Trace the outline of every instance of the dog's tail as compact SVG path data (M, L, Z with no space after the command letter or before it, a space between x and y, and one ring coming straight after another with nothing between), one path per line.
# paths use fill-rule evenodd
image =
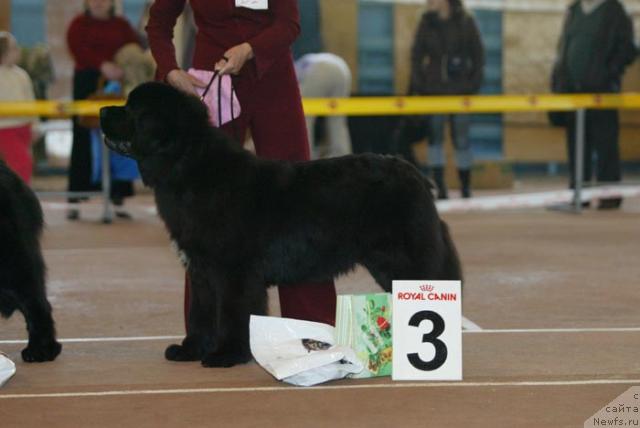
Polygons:
M442 235L444 246L444 260L441 273L441 280L463 280L463 273L458 253L451 238L447 224L444 221L440 220Z

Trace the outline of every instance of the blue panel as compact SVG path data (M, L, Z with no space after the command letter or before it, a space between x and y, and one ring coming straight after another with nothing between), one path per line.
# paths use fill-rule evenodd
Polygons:
M394 90L394 66L393 43L394 39L393 16L393 5L375 4L362 2L359 7L358 26L358 52L359 82L358 93L362 95L374 95L392 94Z
M137 28L142 13L147 2L147 0L124 0L123 5L123 9L124 15L134 28L138 29Z
M300 20L301 32L299 36L292 47L294 58L297 59L306 54L311 53L323 52L323 43L320 25L320 7L319 0L298 0L298 5L300 16Z
M19 44L26 47L46 42L45 13L45 0L12 0L11 7L11 31L18 41Z
M473 12L481 34L485 52L485 62L484 79L480 94L501 94L503 90L502 80L503 72L503 63L502 49L503 45L502 12L487 10L477 10ZM481 160L494 160L503 158L502 148L503 144L503 130L502 115L473 115L470 136L475 158Z

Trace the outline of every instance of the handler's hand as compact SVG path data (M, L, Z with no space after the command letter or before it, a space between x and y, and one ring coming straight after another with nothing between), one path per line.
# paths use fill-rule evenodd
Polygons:
M230 74L238 74L247 61L254 57L253 49L250 44L246 42L233 47L226 51L223 58L216 63L215 68L221 75Z
M200 87L204 88L208 85L197 78L180 69L174 69L168 73L166 79L168 83L172 86L185 92L190 94L197 95L195 87Z
M100 69L102 75L108 80L120 80L124 76L124 72L121 67L116 64L112 62L106 61L101 64Z

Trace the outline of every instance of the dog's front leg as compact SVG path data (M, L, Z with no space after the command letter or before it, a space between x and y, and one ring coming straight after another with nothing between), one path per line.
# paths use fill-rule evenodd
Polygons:
M189 272L191 283L191 288L187 330L187 335L181 345L174 344L168 347L165 352L166 359L173 361L195 361L200 360L214 348L214 323L216 311L216 294L214 290L215 284L210 283L212 279L204 267L199 267L197 262L192 261L189 267Z
M205 367L227 367L248 362L251 358L251 354L249 342L249 319L251 314L262 315L266 314L267 297L265 284L260 281L259 275L237 278L218 284L217 291L216 347L215 351L209 353L203 356L202 363ZM226 275L221 276L225 278L231 278Z

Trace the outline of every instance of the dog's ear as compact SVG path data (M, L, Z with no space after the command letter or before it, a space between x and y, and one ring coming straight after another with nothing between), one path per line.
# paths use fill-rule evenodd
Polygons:
M185 95L181 103L181 107L180 112L182 115L181 125L187 125L183 132L192 133L197 130L209 128L212 126L210 121L208 108L198 97L185 94Z

